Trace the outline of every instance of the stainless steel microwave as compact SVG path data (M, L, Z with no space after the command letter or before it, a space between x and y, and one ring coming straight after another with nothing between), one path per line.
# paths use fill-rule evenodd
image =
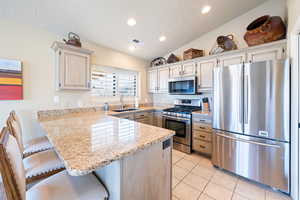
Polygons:
M187 77L183 77L172 79L169 80L168 85L168 91L170 95L191 95L196 94L197 90L197 77L195 76L191 76Z

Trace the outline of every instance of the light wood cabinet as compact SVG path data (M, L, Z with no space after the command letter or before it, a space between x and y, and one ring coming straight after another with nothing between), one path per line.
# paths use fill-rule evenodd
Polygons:
M155 93L157 92L158 78L157 73L157 69L153 70L148 71L148 92L151 93Z
M153 125L159 127L163 127L162 122L162 111L155 111L153 117Z
M54 42L52 46L55 52L56 86L58 90L90 90L91 86L91 80L90 61L90 57L93 52L89 50L71 46L58 42Z
M161 93L166 93L168 92L168 88L169 74L169 68L160 68L157 70L158 82L158 91L156 92Z
M165 68L160 68L148 71L148 92L151 93L167 93L168 91L169 70L169 68L167 67L163 67Z
M218 57L218 66L227 66L232 65L241 64L246 61L246 52L242 52L238 53L235 53L222 56Z
M282 59L286 57L285 52L286 52L285 45L279 45L277 46L265 48L261 48L250 50L248 50L247 55L247 62L256 62L270 60Z
M170 78L176 78L181 77L182 71L182 65L180 64L175 64L177 65L170 66Z
M192 61L194 62L184 63L182 66L182 75L185 76L194 76L196 73L196 62Z
M217 59L215 58L213 59L212 59L200 61L197 64L197 74L198 84L197 88L198 92L207 91L212 90L213 86L213 68L216 67L217 63Z

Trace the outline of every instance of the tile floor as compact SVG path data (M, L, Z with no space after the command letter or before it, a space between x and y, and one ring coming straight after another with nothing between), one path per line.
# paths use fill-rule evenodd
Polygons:
M172 159L173 165L173 176L172 180L173 195L172 200L291 200L288 196L273 191L266 187L248 181L244 179L218 169L214 168L208 158L195 154L190 155L174 150L173 151Z

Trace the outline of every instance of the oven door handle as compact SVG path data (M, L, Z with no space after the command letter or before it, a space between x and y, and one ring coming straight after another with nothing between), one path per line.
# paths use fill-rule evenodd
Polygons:
M190 122L190 119L183 118L177 117L167 116L163 115L162 117L166 119L170 119L178 121L186 122Z

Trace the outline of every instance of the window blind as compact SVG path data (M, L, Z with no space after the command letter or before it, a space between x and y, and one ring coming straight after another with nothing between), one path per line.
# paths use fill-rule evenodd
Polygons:
M118 71L111 69L113 70L106 69L106 71L102 71L93 69L91 75L91 82L92 88L95 94L102 96L117 96L121 95L126 96L136 96L137 94L137 74L138 73L129 71L123 70L118 70Z

